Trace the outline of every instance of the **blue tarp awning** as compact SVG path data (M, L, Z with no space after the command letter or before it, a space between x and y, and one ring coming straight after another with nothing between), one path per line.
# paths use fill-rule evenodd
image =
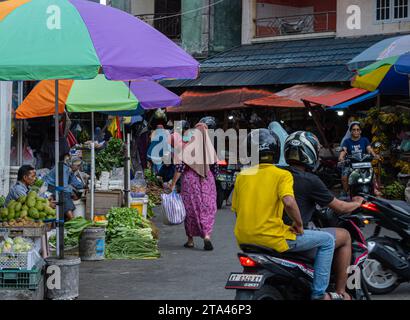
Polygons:
M375 91L367 93L358 97L342 103L328 108L325 110L341 110L346 109L350 106L367 100L375 97L379 94L379 90L375 90Z

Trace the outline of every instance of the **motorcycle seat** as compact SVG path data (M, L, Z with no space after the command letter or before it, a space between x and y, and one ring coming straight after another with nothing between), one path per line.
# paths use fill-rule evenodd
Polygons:
M304 263L310 265L314 265L314 256L312 250L299 252L284 252L280 253L268 247L261 246L252 244L241 244L240 247L243 252L247 253L266 254L278 258L293 260L297 262Z
M382 199L384 200L380 200L380 202L384 203L396 210L404 214L409 215L410 215L410 204L407 203L407 202L399 200L390 200Z

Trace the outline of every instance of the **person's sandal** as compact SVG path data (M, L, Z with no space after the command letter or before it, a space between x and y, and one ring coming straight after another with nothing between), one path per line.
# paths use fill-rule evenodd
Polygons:
M328 292L330 293L326 293L322 296L311 300L326 300L325 297L328 296L330 298L329 301L332 300L345 300L343 295L339 294L335 292Z
M213 246L210 240L206 239L204 241L204 250L210 251L213 250Z
M194 243L192 243L186 242L184 245L185 248L194 248Z

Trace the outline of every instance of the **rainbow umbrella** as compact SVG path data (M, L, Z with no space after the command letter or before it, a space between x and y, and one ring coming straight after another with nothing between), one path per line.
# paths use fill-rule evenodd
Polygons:
M134 80L142 78L159 79L166 78L193 79L197 77L199 70L199 63L167 37L146 23L120 10L84 0L11 0L0 3L0 80L84 79L95 78L101 68L108 80Z
M410 35L403 35L405 36L400 36L388 38L378 42L362 52L351 60L347 64L350 70L358 70L367 66L375 62L382 61L387 58L392 58L401 56L406 54L410 52ZM397 66L398 71L402 73L400 62Z
M180 105L181 100L180 97L166 89L157 83L152 81L137 81L129 83L120 81L107 81L103 75L98 75L95 79L87 80L63 80L59 81L59 114L63 113L65 108L68 112L103 112L116 115L130 116L142 114L145 109L153 109ZM50 80L44 80L37 84L16 111L16 118L21 119L49 116L53 115L55 111L54 99L54 81Z
M357 71L357 76L353 79L352 84L353 87L360 88L370 91L379 90L380 94L389 95L398 95L409 96L409 78L408 74L410 73L410 54L407 53L399 56L395 56L383 59Z

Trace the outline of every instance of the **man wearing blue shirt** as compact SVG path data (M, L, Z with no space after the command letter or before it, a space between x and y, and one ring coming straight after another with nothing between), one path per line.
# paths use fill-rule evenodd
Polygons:
M18 200L19 197L27 195L31 186L35 183L36 179L36 171L32 166L28 165L24 165L18 169L17 181L15 185L11 188L5 202L6 206L11 200Z
M360 137L362 132L360 123L354 121L350 126L349 131L350 129L351 137L344 140L342 146L342 150L339 156L339 162L343 162L347 154L348 155L354 155L358 154L363 157L367 153L372 154L374 158L378 159L379 157L373 150L368 139L364 137ZM342 183L344 191L347 193L349 188L348 185L348 177L350 173L350 168L347 166L345 166L342 171Z
M59 159L64 162L63 174L63 180L64 208L66 219L70 220L74 217L73 212L76 208L73 202L72 197L73 188L78 189L83 189L84 187L83 183L75 176L73 168L70 167L65 160L67 160L69 156L66 154ZM55 194L56 185L55 172L55 167L50 170L48 175L43 179L48 185L49 191Z

